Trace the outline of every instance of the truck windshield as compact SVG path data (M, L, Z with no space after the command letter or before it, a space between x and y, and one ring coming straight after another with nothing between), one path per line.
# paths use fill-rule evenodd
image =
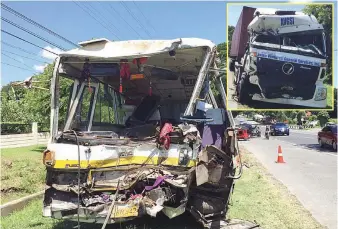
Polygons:
M324 37L322 32L310 32L312 33L307 32L308 33L292 33L284 34L277 36L275 36L271 34L267 35L268 34L261 34L256 37L255 41L257 42L273 44L282 46L298 48L297 49L298 52L303 52L312 53L318 55L325 56L326 50Z

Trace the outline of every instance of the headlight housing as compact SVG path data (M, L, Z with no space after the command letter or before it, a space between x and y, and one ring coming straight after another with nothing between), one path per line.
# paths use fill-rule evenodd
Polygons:
M47 149L43 152L43 164L46 166L53 166L55 163L55 154L54 152Z
M316 91L315 97L314 100L316 101L325 100L327 95L327 89L325 88L318 88Z

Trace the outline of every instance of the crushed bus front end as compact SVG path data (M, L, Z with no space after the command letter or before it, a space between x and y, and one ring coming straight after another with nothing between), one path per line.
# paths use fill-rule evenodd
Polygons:
M62 53L56 61L51 90L51 139L42 157L47 170L43 214L47 217L93 223L115 223L127 221L147 215L155 218L160 212L171 219L189 211L198 222L208 228L213 221L224 221L235 180L240 177L241 171L238 148L232 115L225 108L225 93L221 78L216 65L217 56L215 45L207 40L192 38L161 41L130 41L112 42L102 39L82 43L81 48ZM69 89L69 99L66 117L62 122L59 114L60 100L61 76L70 79L74 82ZM214 81L220 98L217 102L210 88L210 81Z

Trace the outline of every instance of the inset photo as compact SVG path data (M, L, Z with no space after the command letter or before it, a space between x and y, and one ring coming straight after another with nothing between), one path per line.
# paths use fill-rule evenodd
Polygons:
M227 93L228 97L227 106L230 110L265 109L322 109L333 110L333 89L338 85L333 85L334 71L333 61L334 45L334 35L333 4L329 3L306 4L282 3L273 4L251 3L227 3L227 10L227 84Z

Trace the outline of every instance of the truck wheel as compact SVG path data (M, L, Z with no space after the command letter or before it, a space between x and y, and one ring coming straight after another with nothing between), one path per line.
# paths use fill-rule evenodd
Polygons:
M332 143L332 147L335 152L337 152L337 144L334 140Z
M240 70L241 69L236 69L238 70L234 71L233 84L236 85L237 85L237 76Z
M229 70L232 72L236 71L235 70L235 60L230 60L229 66Z
M241 79L240 79L237 87L238 89L238 99L240 103L244 103L244 104L250 101L251 98L249 94L249 82L247 78L245 73L242 73Z

